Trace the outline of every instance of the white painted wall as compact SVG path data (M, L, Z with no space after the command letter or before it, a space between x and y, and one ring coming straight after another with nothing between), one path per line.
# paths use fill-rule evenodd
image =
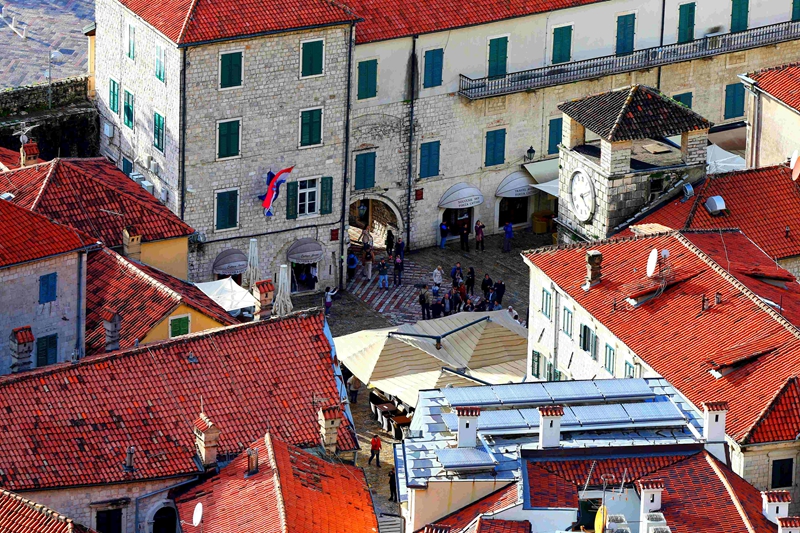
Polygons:
M407 531L415 531L436 520L462 508L499 489L509 484L508 481L430 480L426 489L409 489L409 511L410 521L407 525Z

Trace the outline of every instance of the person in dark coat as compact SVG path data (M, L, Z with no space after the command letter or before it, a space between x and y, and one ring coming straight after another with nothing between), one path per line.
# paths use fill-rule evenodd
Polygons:
M452 312L457 313L461 311L462 300L461 299L460 294L457 288L453 288L451 294L451 302Z
M461 250L466 252L470 252L469 245L469 225L467 221L464 221L460 228L460 238Z
M463 273L462 268L460 262L457 262L455 266L452 268L450 273L452 281L452 286L457 288L459 280L463 279Z
M395 238L392 230L388 230L385 241L385 245L387 254L392 255L394 249L395 243Z
M395 256L399 256L400 258L404 260L404 255L405 243L402 238L403 237L398 237L397 244L396 242L395 249Z
M402 283L402 276L404 268L404 263L401 256L397 255L394 259L393 284L395 286L400 286Z
M499 280L495 283L494 287L497 297L496 303L502 305L502 302L506 288L504 282L501 280Z
M466 288L470 295L474 295L475 277L475 271L473 267L469 267L467 275L465 282Z
M397 494L397 487L396 476L394 468L392 467L389 472L388 476L388 480L390 489L390 501L396 502L398 501Z
M444 307L441 300L437 299L431 307L432 314L433 320L441 317L444 311Z
M447 223L443 221L440 225L440 248L445 250L446 246L446 240L448 235L449 229Z
M482 281L481 286L481 290L483 291L484 299L488 299L489 292L493 285L493 281L490 277L488 273L487 273Z

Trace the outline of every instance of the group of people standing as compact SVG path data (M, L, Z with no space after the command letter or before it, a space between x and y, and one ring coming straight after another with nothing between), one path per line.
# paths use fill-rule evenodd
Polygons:
M393 276L393 286L401 286L404 267L405 242L402 237L398 237L396 241L393 232L389 230L386 237L385 246L389 257L381 259L375 266L375 253L370 232L370 226L366 226L359 240L362 244L361 259L357 254L355 249L351 248L347 258L347 278L349 282L355 278L357 266L364 264L363 275L371 281L373 272L373 265L377 269L379 280L379 288L389 289L388 277L391 269Z
M442 221L439 227L440 235L440 249L446 249L447 239L449 235L459 235L460 239L460 248L462 251L469 252L470 248L469 238L470 230L468 221L457 222L452 228L446 221ZM485 252L485 225L478 219L474 225L475 245L475 251ZM503 228L504 236L502 252L508 254L511 250L511 246L514 235L512 223L507 221Z
M419 294L419 302L421 307L423 320L434 319L460 312L489 311L502 309L502 302L506 288L504 282L500 279L495 283L487 272L480 284L480 290L483 294L475 294L476 274L473 267L469 267L466 275L459 261L451 268L450 275L452 283L450 287L443 287L445 273L440 265L432 272L432 285L424 284Z

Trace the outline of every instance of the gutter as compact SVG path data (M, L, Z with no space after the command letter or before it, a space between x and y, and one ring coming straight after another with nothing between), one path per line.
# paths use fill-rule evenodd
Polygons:
M84 264L85 256L89 254L87 250L78 254L77 276L77 309L76 336L73 361L82 358L82 349L84 345L84 336L81 332L85 332L86 311L85 307L83 290Z
M351 103L352 81L353 77L352 68L352 60L354 49L354 32L355 22L350 25L348 48L347 67L346 105L345 114L345 133L342 190L340 222L339 271L338 275L339 279L338 285L340 289L344 288L345 226L345 217L347 205L348 175L350 157L349 153L350 135Z
M139 533L140 528L139 513L139 504L140 500L144 499L169 490L180 487L184 485L198 481L199 476L194 476L194 477L176 484L166 487L135 497L135 524L134 533Z
M180 219L184 221L185 209L186 181L185 163L186 143L186 94L185 96L186 84L187 50L183 48L181 57L182 65L180 81L180 93L181 100L180 104L181 110L179 154L179 179L180 201Z
M661 13L660 36L659 46L663 48L664 42L665 16L666 4L666 0L662 0ZM661 88L662 65L659 65L657 71L657 80L656 87L660 92Z
M412 51L410 61L410 103L408 141L407 186L406 226L406 246L410 249L411 204L412 184L413 177L412 174L414 147L414 118L415 102L416 76L417 68L416 47L418 36L413 34L412 39Z
M214 39L199 41L188 43L178 43L177 46L179 49L223 42L231 42L261 37L309 30L320 29L348 24L352 27L355 23L364 21L364 18L354 18L354 19L332 22L328 23L266 31L250 34Z

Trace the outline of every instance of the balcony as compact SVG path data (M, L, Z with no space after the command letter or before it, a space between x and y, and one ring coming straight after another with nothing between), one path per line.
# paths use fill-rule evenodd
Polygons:
M460 74L459 95L474 100L533 90L644 69L775 44L800 38L800 22L784 22L734 33L711 35L687 43L673 44L635 51L625 56L607 56L510 73L500 77L472 79Z

